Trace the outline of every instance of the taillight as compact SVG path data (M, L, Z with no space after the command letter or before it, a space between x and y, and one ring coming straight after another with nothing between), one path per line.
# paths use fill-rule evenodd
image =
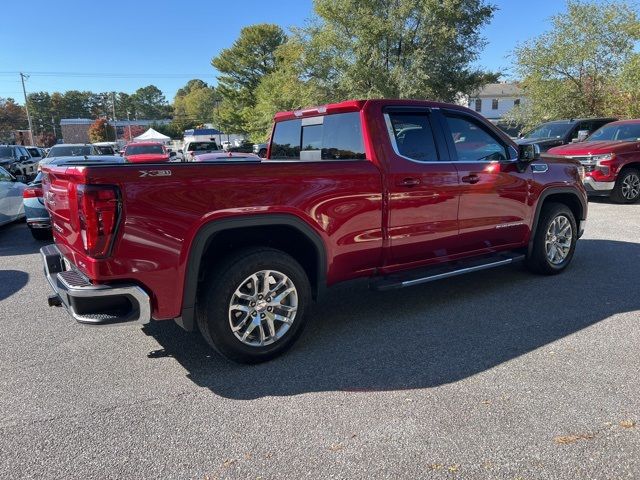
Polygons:
M31 198L42 198L43 196L43 191L41 187L27 187L23 192L23 197L24 199Z
M109 254L115 237L120 215L120 201L118 189L114 186L92 185L77 185L77 196L80 233L86 253L93 258L106 258Z

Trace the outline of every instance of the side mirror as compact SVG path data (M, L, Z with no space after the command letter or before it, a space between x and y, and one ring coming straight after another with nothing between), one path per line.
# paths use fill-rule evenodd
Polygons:
M169 154L170 157L174 157L176 156L176 152L172 151L170 151Z
M585 140L589 135L589 131L587 130L580 130L578 131L577 142L581 142Z
M25 155L22 155L19 157L19 161L25 161L29 159L29 157Z
M518 152L518 160L522 162L531 162L539 158L540 158L540 148L538 144L529 144L525 145L519 145Z

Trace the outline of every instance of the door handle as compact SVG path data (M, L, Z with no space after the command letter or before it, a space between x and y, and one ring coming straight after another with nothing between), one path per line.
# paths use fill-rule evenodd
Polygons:
M404 178L400 183L401 186L413 187L421 184L421 180L418 178Z
M474 174L473 174L466 176L462 177L462 182L472 184L478 183L480 179L478 175Z

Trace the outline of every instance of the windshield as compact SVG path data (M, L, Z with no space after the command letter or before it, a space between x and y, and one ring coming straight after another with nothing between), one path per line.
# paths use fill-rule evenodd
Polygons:
M590 141L640 141L640 123L625 123L621 124L611 124L603 126L592 134L588 139Z
M9 147L0 147L0 157L12 157L12 149Z
M133 145L131 146L127 146L125 151L125 155L127 156L145 154L164 154L163 146L159 145Z
M217 150L218 148L216 142L193 142L188 145L187 150L188 151L200 151Z
M90 146L85 146L81 145L79 146L56 146L52 147L47 156L49 158L60 156L83 156L92 154L92 150Z
M526 134L524 138L534 139L543 138L559 138L564 137L569 130L572 126L572 124L567 122L551 122L540 125L532 131Z

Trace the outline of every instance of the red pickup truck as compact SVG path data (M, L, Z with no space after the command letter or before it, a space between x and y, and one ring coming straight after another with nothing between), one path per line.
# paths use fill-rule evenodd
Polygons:
M581 162L586 171L584 182L588 194L592 196L609 196L618 203L633 203L640 200L640 119L613 122L601 127L583 142L553 148L549 150L549 154L564 156Z
M345 102L276 115L266 159L218 160L214 162L100 166L44 167L43 184L46 205L51 214L55 243L41 249L47 278L54 291L48 304L66 307L78 322L97 324L173 319L186 330L199 329L208 343L229 359L250 363L268 360L291 346L306 325L309 302L318 298L325 287L359 277L370 277L371 287L380 290L400 288L524 260L535 273L556 274L569 265L587 216L587 200L578 162L568 159L541 159L534 144L519 147L484 118L465 107L432 102L401 100L370 100Z

